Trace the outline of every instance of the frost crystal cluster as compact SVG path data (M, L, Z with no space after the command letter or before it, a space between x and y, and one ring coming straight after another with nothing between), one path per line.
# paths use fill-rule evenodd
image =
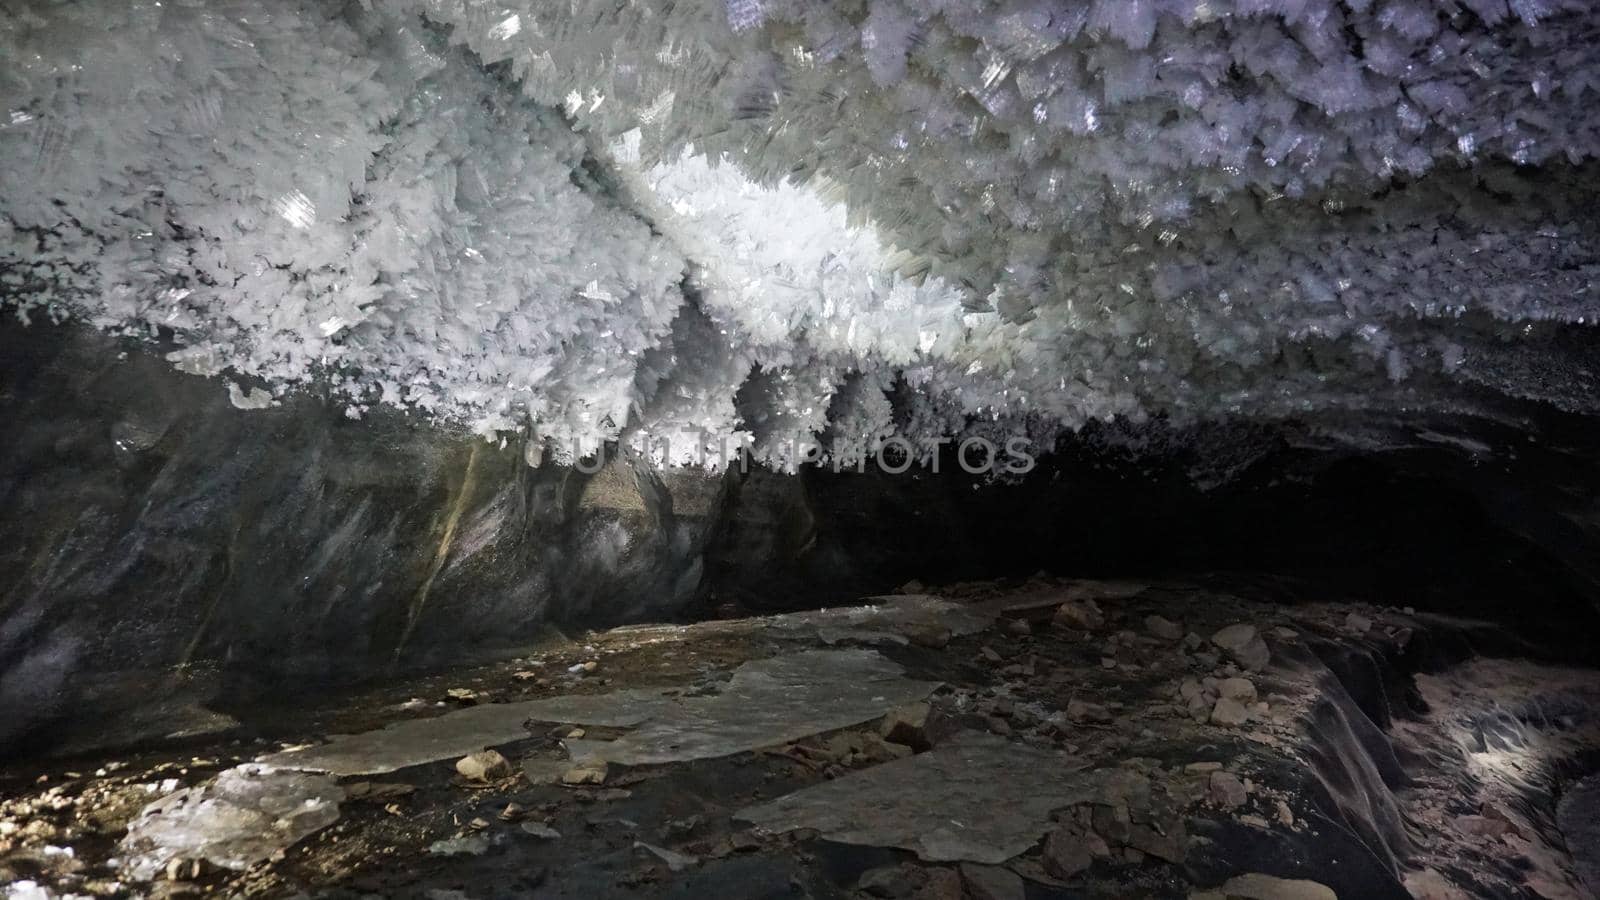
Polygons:
M1600 9L1579 0L954 0L566 2L444 0L11 2L0 20L0 298L21 319L76 317L111 331L168 342L176 366L225 377L236 406L266 406L298 384L324 384L357 416L375 403L408 408L491 435L527 435L529 460L569 460L611 442L674 438L661 463L684 464L748 438L768 463L790 465L793 435L816 436L847 461L892 434L923 443L970 433L1050 435L1093 419L1311 415L1330 410L1462 410L1481 389L1588 409L1592 392L1561 389L1563 366L1505 366L1505 346L1600 315L1595 157L1600 128Z

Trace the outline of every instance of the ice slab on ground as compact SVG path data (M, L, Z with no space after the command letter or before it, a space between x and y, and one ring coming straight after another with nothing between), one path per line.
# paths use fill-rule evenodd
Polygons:
M734 670L731 679L714 694L681 697L682 688L631 689L598 694L566 695L531 701L477 706L430 718L399 722L371 732L340 736L321 746L269 755L261 761L273 765L328 772L340 776L371 775L461 756L488 747L530 737L523 723L530 720L637 729L613 742L568 741L572 758L634 765L726 756L872 720L901 705L925 698L938 685L904 678L902 668L869 650L817 650L746 662Z
M570 756L579 761L597 760L625 765L645 765L719 757L784 743L876 719L894 708L926 698L938 684L904 678L902 668L870 650L815 650L746 663L735 670L730 681L714 694L675 698L631 732L613 741L576 740L565 742ZM599 724L617 702L610 694L567 698L548 704L532 717L546 721Z
M335 736L328 743L314 747L280 752L263 757L262 762L273 765L327 772L338 776L375 775L446 759L454 759L487 747L512 742L529 736L522 723L529 718L530 702L475 706L454 711L435 717L400 721L373 731ZM632 709L627 704L619 704L619 708Z
M124 872L134 880L149 880L161 875L173 860L202 860L224 869L243 870L338 820L344 793L329 777L259 764L247 764L224 771L208 784L181 789L148 805L130 825L122 846L125 853Z
M974 634L990 626L1000 609L994 607L961 603L926 594L910 594L865 598L870 602L860 605L813 610L751 618L700 622L689 625L657 625L623 626L608 633L639 643L697 639L716 634L749 633L789 640L820 640L829 644L849 642L870 643L907 643L910 636L927 628L947 628L953 636Z
M1059 752L1038 749L983 733L965 733L926 753L880 765L740 811L735 816L773 834L811 828L827 840L858 845L904 848L929 861L999 864L1030 849L1048 829L1053 811L1082 803L1125 804L1131 795L1149 786L1145 777L1126 769L1087 769L1085 762Z

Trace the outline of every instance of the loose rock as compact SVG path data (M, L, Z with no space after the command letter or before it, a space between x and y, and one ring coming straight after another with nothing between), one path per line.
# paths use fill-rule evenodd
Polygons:
M1243 782L1234 774L1224 771L1216 771L1211 774L1208 789L1210 799L1219 806L1228 809L1234 809L1246 804L1248 797L1248 793Z
M1069 719L1076 722L1110 723L1114 717L1104 706L1074 699L1068 702L1066 714Z
M643 849L667 864L669 870L674 873L682 871L697 864L699 860L695 857L680 853L655 845L644 842L636 841L634 845L636 849Z
M1221 680L1217 685L1217 692L1219 697L1236 701L1242 704L1253 703L1257 697L1257 690L1253 682L1246 678L1235 677Z
M604 783L608 772L608 765L602 761L581 763L569 769L563 774L561 779L563 784L572 785L599 785Z
M1148 632L1158 639L1170 641L1177 641L1183 638L1184 631L1181 625L1158 615L1151 615L1145 619L1145 625Z
M1001 867L980 865L968 863L960 866L960 873L969 896L974 900L1025 900L1026 890L1021 877L1011 870Z
M1270 659L1270 650L1254 626L1240 623L1225 627L1214 634L1210 641L1217 647L1226 652L1242 666L1250 671L1258 671L1265 668Z
M1211 711L1210 720L1213 724L1228 726L1236 726L1244 724L1249 718L1248 710L1237 701L1225 697L1218 700Z
M508 760L497 751L490 749L471 754L457 761L456 770L465 779L472 782L485 783L502 779L511 776L512 768Z
M932 742L928 734L928 721L931 709L927 702L917 702L891 711L883 720L879 732L883 739L891 743L906 746L917 752L925 751L931 748Z
M897 900L910 897L925 883L926 874L916 867L903 864L876 868L863 873L856 885L857 890L870 896L890 900Z
M1059 607L1053 617L1054 624L1061 625L1087 631L1096 630L1104 625L1105 617L1093 600L1067 601Z
M1082 836L1064 828L1053 832L1047 837L1043 849L1043 864L1048 873L1056 878L1068 879L1088 869L1093 864L1093 858Z

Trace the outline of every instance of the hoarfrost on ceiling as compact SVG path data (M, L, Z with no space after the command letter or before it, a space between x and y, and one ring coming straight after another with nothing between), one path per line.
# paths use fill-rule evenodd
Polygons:
M486 433L528 433L531 459L589 454L604 442L673 435L673 464L748 438L766 461L790 465L795 434L841 441L841 457L896 433L924 443L971 432L1050 434L1096 418L1282 416L1336 409L1458 409L1464 383L1571 403L1573 397L1503 364L1504 346L1538 327L1592 323L1597 313L1593 158L1600 129L1600 15L1580 0L1149 0L800 3L796 0L616 4L394 0L361 3L16 3L0 23L0 296L23 318L78 316L108 330L172 341L181 368L262 378L278 393L321 379L357 414L376 403L412 408Z

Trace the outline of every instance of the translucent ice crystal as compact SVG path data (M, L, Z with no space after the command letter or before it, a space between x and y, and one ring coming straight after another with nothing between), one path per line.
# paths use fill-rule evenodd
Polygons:
M795 464L795 438L833 445L845 460L896 433L929 448L941 436L1009 429L1042 438L1092 419L1300 414L1323 409L1448 403L1441 386L1509 378L1489 361L1516 324L1596 321L1593 157L1600 139L1600 21L1590 0L1335 3L1331 0L870 0L852 5L775 0L684 0L675 4L446 0L348 4L227 0L203 4L22 1L0 23L0 298L23 321L72 316L127 337L171 339L184 371L225 375L236 406L264 406L296 384L322 379L358 414L373 404L398 405L493 436L526 433L530 459L566 461L620 440L667 464L692 464L746 439L773 465Z

